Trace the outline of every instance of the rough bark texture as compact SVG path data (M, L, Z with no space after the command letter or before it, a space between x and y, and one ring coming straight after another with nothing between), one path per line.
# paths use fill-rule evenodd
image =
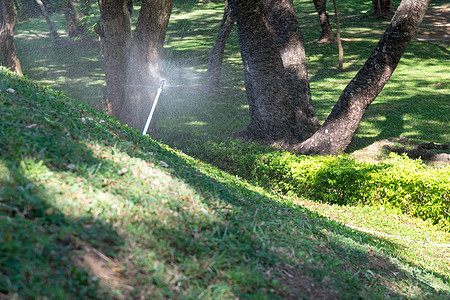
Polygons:
M125 73L127 69L127 62L132 39L131 24L131 14L127 1L100 0L98 1L103 23L104 55L105 63L105 72L107 91L107 95L106 104L104 108L108 114L118 117L121 111L125 97Z
M237 136L266 143L288 144L306 139L318 128L318 122L312 105L306 66L306 60L302 38L291 1L275 0L254 1L234 0L228 0L237 24L241 54L244 66L244 74L251 121L248 127Z
M326 6L327 0L313 0L316 10L319 16L319 19L321 27L321 31L319 39L317 42L320 43L329 43L334 41L334 38L332 29L330 23L329 16L326 11Z
M2 0L0 3L1 7L0 18L0 50L4 66L5 66L11 69L12 71L22 75L21 65L17 55L16 50L14 43L14 33L16 22L16 18L14 10L14 5L12 0Z
M161 80L160 71L160 62L162 58L164 41L172 8L173 1L161 0L162 1L144 0L142 3L140 12L130 51L127 71L126 104L128 106L119 113L119 119L124 123L138 130L142 130L152 106L157 90ZM150 126L149 134L154 137L156 126L156 117L153 117Z
M58 33L57 33L52 24L49 17L46 9L42 1L40 0L35 0L37 4L38 4L45 19L47 23L50 33L51 37L54 39L58 39L59 37Z
M329 116L321 127L311 138L304 142L288 148L292 151L304 154L337 154L344 151L350 142L366 110L382 89L392 74L411 40L419 26L431 0L403 0L398 8L389 25L372 54L362 68L344 90Z
M374 16L380 17L385 16L391 14L391 0L372 0L372 9L373 7L372 14Z
M208 92L213 94L218 92L220 88L220 81L222 66L223 59L226 42L233 27L234 23L234 18L229 7L228 1L226 0L225 5L224 13L217 37L210 53L208 64L207 75L206 88Z
M68 34L69 38L71 38L83 36L85 30L84 26L81 26L80 23L81 19L77 11L73 2L74 1L67 1L63 6L63 10L68 26Z
M105 109L108 113L116 117L122 124L126 124L138 130L142 130L149 112L160 81L160 64L165 36L172 7L173 0L143 0L134 36L131 29L132 0L117 1L109 0L98 0L103 22L103 30L105 61L105 69L107 88L107 101ZM156 127L153 119L151 129Z

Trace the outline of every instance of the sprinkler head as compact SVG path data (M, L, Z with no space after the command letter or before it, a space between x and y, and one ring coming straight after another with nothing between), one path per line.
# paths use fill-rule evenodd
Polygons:
M163 89L164 84L165 82L165 78L162 78L159 88L162 89Z

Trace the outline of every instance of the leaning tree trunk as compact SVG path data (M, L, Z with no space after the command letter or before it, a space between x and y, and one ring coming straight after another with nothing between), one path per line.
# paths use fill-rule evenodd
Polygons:
M234 19L228 4L228 0L225 0L225 6L224 13L220 27L214 44L212 49L210 53L207 70L206 88L208 92L213 94L218 92L220 88L220 81L225 45L234 24Z
M266 143L288 144L303 140L312 135L318 127L318 122L312 105L306 66L306 60L302 38L291 1L275 0L254 1L236 0L228 0L237 24L241 54L244 66L244 75L251 122L247 128L237 136Z
M321 31L319 39L317 42L320 43L328 43L333 42L334 38L332 29L330 23L329 16L326 11L326 6L327 0L313 0L316 10L319 16L319 19L321 27Z
M37 4L38 4L45 19L47 23L50 33L51 37L54 39L58 39L59 37L59 36L57 32L54 28L51 22L46 9L42 1L43 0L35 0Z
M366 110L383 88L394 71L407 47L419 26L431 0L403 0L398 8L389 25L372 54L362 68L344 90L329 116L317 132L309 139L288 149L303 154L337 154L344 151L349 144Z
M2 0L0 10L1 8L0 17L0 50L2 57L4 66L10 68L10 70L19 74L22 74L21 64L18 58L14 42L14 33L16 22L16 18L14 10L14 5L12 0Z
M118 115L119 119L122 122L136 129L141 130L143 129L148 115L150 112L161 78L160 61L162 60L163 46L168 26L170 15L172 9L173 1L162 0L158 1L152 0L143 0L130 52L127 70L127 82L125 99L126 105ZM154 116L150 125L149 135L154 136L156 132L156 119Z

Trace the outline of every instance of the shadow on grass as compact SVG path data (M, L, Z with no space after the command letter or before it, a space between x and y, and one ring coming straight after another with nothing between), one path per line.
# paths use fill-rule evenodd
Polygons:
M127 273L139 293L149 289L163 297L175 297L185 295L211 297L229 296L270 298L274 297L295 298L307 295L314 297L367 297L376 294L402 297L407 286L414 286L416 295L438 295L426 280L401 270L387 258L377 253L376 248L387 249L400 247L394 243L368 234L356 232L296 205L270 196L223 173L218 173L214 176L199 171L197 165L130 130L109 122L102 125L97 122L82 122L85 107L63 102L41 100L45 93L17 83L14 87L21 96L2 96L0 137L1 163L9 175L2 177L1 231L6 259L1 261L1 274L6 282L1 289L2 293L15 293L32 297L46 295L57 298L85 295L96 298L109 294L92 281L93 270L77 266L77 251L84 250L81 245L87 244L113 258L121 257L123 245L129 245L128 238L123 240L112 227L113 218L109 220L87 202L81 217L69 217L61 213L55 205L55 191L37 184L52 174L42 174L30 168L36 164L26 165L31 160L43 163L49 171L70 179L69 173L88 182L90 187L111 195L125 192L122 187L110 190L101 183L104 178L98 174L101 167L109 170L107 179L112 178L123 165L107 159L96 158L86 143L98 143L128 154L131 158L153 163L163 160L169 165L168 173L184 182L195 191L205 209L195 210L181 199L165 203L173 212L162 219L146 217L133 222L137 227L122 228L139 240L138 249L126 249L127 252L142 253L157 251L157 260L166 267L163 271L154 269L154 260L146 260L143 266L128 265L132 270ZM143 201L140 195L125 194L132 201ZM431 274L426 269L409 264L421 274ZM41 290L49 282L60 288ZM69 164L84 165L81 169L69 169ZM77 183L68 181L68 187L77 190ZM96 120L102 116L90 111ZM445 281L439 273L433 275ZM68 205L75 199L67 198Z
M9 141L3 140L0 163L0 167L7 167L0 180L0 250L1 254L0 265L0 295L18 296L25 299L48 297L54 299L82 298L89 299L108 298L108 292L99 286L99 281L108 280L111 288L118 288L117 283L98 273L86 271L95 267L109 269L101 266L105 263L102 257L97 255L98 251L114 258L123 241L111 226L93 217L70 217L66 216L48 200L54 196L24 174L25 165L24 161L11 161L4 151L4 147ZM85 260L90 249L96 249L96 253L89 256L95 260Z

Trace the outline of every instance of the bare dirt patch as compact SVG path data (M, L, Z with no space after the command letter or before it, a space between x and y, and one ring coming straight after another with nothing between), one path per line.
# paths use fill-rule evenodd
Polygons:
M379 162L391 152L394 152L400 154L405 154L412 159L422 159L423 161L436 164L446 163L450 163L450 153L444 153L450 151L450 145L444 145L432 143L423 143L419 144L411 142L405 137L398 138L395 138L379 140L368 146L352 153L355 158L361 161Z
M420 41L450 41L450 25L449 21L450 17L450 4L444 4L446 5L434 6L429 7L415 38Z

